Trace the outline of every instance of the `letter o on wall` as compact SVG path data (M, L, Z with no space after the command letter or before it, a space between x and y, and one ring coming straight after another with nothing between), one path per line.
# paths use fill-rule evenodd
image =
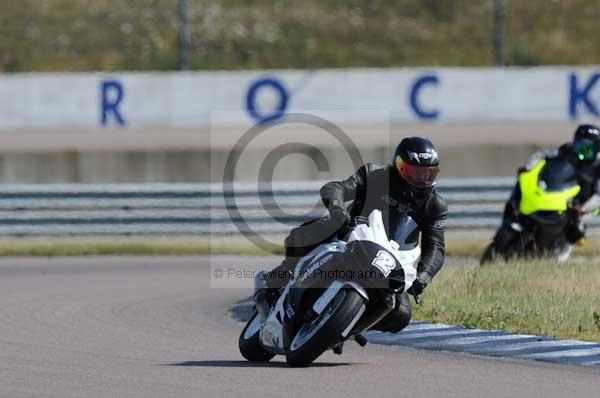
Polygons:
M251 117L257 122L262 123L275 120L283 116L287 108L289 96L285 88L281 82L274 78L262 78L252 83L248 90L246 98L246 107ZM270 88L274 90L279 97L279 101L275 111L271 114L264 114L259 111L256 106L256 99L259 89Z

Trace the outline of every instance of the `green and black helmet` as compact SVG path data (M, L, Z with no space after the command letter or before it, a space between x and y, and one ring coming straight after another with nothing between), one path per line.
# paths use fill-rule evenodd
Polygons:
M578 161L586 163L597 161L600 151L600 130L596 125L585 124L577 127L574 136L573 145L573 149Z

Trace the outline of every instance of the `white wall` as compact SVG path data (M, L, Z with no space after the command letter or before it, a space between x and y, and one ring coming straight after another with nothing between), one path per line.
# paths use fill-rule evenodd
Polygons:
M103 93L102 82L115 81L122 90L123 99L116 107L126 126L140 127L149 126L183 127L251 125L257 120L248 113L246 104L250 87L266 78L275 79L288 97L286 112L309 111L336 119L342 113L330 111L344 110L345 119L357 124L387 122L390 116L393 123L425 121L440 122L503 121L562 121L591 120L600 118L600 67L545 67L539 68L450 68L364 69L301 71L154 73L69 74L25 74L0 76L0 129L27 127L102 127L103 95L109 103L114 102L118 90L113 87ZM282 97L270 85L257 89L256 99L257 107L263 115L271 115ZM106 125L119 125L115 112L106 112Z

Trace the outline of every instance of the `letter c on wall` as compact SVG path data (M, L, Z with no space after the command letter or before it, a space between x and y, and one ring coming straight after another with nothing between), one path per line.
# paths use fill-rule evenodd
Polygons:
M439 85L439 78L435 75L425 75L418 78L414 83L411 89L410 94L410 104L411 108L416 115L421 119L428 120L434 120L438 118L439 114L439 110L428 110L423 108L419 101L419 95L420 91L424 86L429 85Z

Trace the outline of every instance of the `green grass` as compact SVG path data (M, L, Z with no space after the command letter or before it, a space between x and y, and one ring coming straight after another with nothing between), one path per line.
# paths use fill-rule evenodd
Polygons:
M131 238L127 237L119 238L94 237L90 238L63 238L31 238L0 240L0 256L61 256L98 255L194 255L217 254L246 255L283 255L283 248L278 248L268 251L256 246L250 242L240 238L218 238L214 239L200 238ZM463 239L459 242L450 242L447 249L447 256L464 257L476 257L481 253L486 242L478 239L467 240Z
M96 238L86 239L52 238L48 239L31 239L0 241L0 257L13 256L76 256L99 255L191 255L222 254L268 255L272 254L250 244L239 241L229 241L217 240L213 242L209 240L200 238L190 239L165 239L159 238L127 239Z
M208 238L188 236L181 237L71 237L25 238L18 238L0 239L0 256L69 256L92 255L194 255L217 254L244 255L283 255L283 247L278 247L271 251L267 251L242 238L231 237ZM488 243L488 239L472 238L456 238L451 236L447 241L446 256L457 257L479 257ZM574 249L574 256L600 256L600 240L595 238L582 247ZM283 241L283 237L271 237L272 242Z
M458 238L452 237L446 237L446 255L454 257L480 257L486 247L490 243L489 239L465 237Z
M454 257L474 257L479 258L482 254L484 250L491 241L490 239L480 238L463 237L459 238L451 235L446 239L446 255ZM600 256L600 237L589 237L587 242L582 246L575 246L572 255L575 256Z
M421 305L415 305L413 310L415 319L461 325L471 328L494 329L560 338L600 341L600 259L590 259L562 265L550 262L523 262L478 268L447 268L440 272L422 297Z
M493 0L305 0L299 3L289 0L189 0L189 24L191 32L190 66L194 69L235 69L416 66L420 65L481 66L492 65ZM178 30L177 0L16 0L0 2L0 71L173 70L178 66ZM596 0L506 0L505 45L506 62L510 65L569 64L600 64L600 30L598 6Z
M205 246L171 245L157 245L149 243L62 243L52 244L34 243L16 245L12 244L6 245L0 245L0 256L76 256L99 255L181 255L204 254L209 252L209 248Z

